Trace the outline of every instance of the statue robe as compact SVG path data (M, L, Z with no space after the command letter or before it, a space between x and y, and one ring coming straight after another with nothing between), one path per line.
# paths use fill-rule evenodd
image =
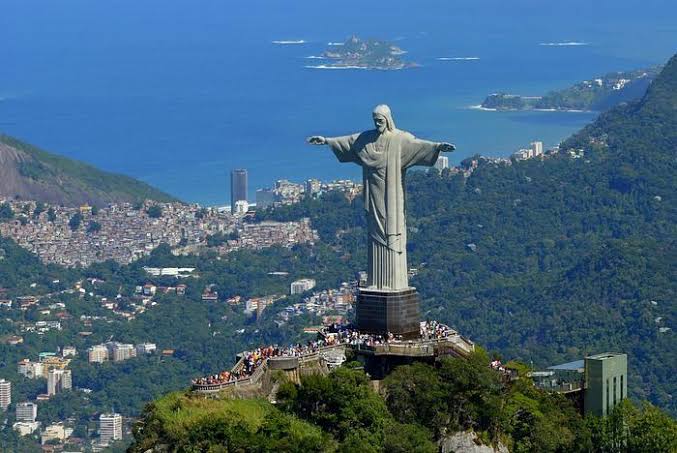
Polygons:
M347 136L325 139L340 162L352 162L361 166L363 170L364 203L367 214L369 235L368 246L368 286L375 289L396 290L408 288L408 271L406 253L406 215L404 177L407 168L416 165L433 166L439 156L436 143L415 138L412 134L395 129L382 134L375 130Z

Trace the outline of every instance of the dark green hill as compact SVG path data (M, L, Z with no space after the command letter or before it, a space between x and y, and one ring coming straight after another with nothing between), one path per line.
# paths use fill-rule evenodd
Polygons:
M0 134L0 197L24 199L69 206L77 206L86 203L93 205L104 205L115 202L134 202L149 199L160 201L177 201L173 197L129 176L105 172L85 163L49 153L12 137Z
M467 179L460 175L414 172L408 176L410 265L421 269L412 282L422 295L425 315L445 322L489 348L539 367L581 358L584 354L618 350L629 353L631 397L650 400L676 414L677 385L673 368L677 360L677 303L677 246L677 205L675 201L677 166L677 57L673 57L640 102L616 107L564 143L559 155L500 166L481 159L478 169ZM360 222L360 201L351 204L339 198L325 198L264 215L280 219L309 215L323 238L344 249L356 268L365 268L364 229ZM572 158L566 150L584 148L584 158Z

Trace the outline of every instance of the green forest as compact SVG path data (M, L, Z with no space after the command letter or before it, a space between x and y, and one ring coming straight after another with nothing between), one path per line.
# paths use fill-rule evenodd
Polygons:
M399 367L383 381L379 392L374 391L366 374L348 364L326 375L316 374L303 377L298 385L281 378L275 406L262 399L212 399L175 392L149 405L135 431L135 441L128 451L140 453L161 445L168 451L253 452L356 452L436 453L441 441L459 431L473 431L481 444L507 447L514 452L669 452L677 440L677 423L666 414L649 405L638 407L626 401L607 418L581 417L568 399L537 390L527 377L508 383L502 382L498 373L489 368L489 357L481 350L467 359L447 358L437 367L419 363Z

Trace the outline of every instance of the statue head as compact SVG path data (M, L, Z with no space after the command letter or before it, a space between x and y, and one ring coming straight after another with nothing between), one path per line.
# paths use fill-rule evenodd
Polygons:
M375 126L379 133L383 133L386 131L392 131L396 129L395 126L390 108L386 104L382 104L375 107L372 114Z

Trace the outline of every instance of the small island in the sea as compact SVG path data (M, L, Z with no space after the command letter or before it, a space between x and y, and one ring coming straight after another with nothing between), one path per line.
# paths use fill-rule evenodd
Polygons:
M317 68L345 68L387 70L393 70L404 69L419 66L415 63L407 62L400 57L407 52L387 41L372 39L363 40L353 35L343 43L331 43L330 48L321 54L321 58L330 61L325 64L314 67Z
M487 96L480 107L487 110L509 111L522 110L589 111L604 111L618 104L635 100L641 98L651 82L661 70L661 66L655 66L649 68L623 72L610 73L590 80L586 80L564 89L549 92L543 96L524 96L512 94L498 93Z

